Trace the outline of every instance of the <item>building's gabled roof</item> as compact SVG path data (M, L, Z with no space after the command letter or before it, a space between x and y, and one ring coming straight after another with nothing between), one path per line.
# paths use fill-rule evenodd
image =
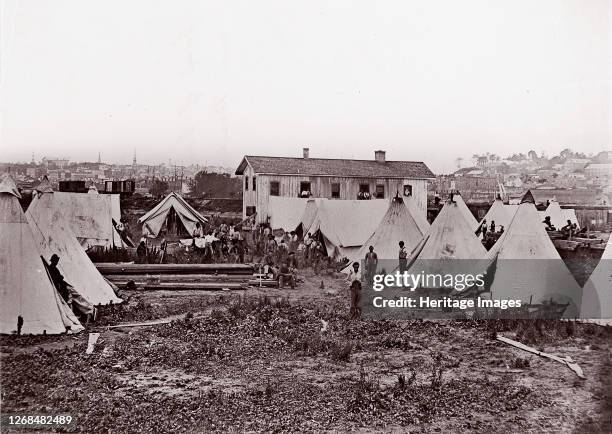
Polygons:
M356 160L334 159L252 156L247 155L242 160L235 173L237 175L242 175L247 165L250 164L256 174L296 175L317 176L334 176L368 178L401 178L430 179L436 177L423 162L403 161L392 161L378 162L374 160Z

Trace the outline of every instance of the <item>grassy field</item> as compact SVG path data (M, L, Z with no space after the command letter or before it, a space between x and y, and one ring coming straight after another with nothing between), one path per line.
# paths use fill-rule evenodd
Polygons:
M308 276L298 290L256 289L232 293L155 291L127 293L125 306L104 310L104 316L90 331L102 332L93 354L86 356L87 334L58 337L2 337L2 411L68 412L77 417L76 431L154 432L269 431L273 432L330 430L455 432L471 430L493 432L543 431L556 432L609 432L612 428L612 330L592 325L548 321L536 327L530 322L349 320L344 283L338 276ZM580 364L587 378L583 381L563 365L505 345L493 339L497 332L549 352L571 357ZM170 324L107 330L104 325L169 318Z

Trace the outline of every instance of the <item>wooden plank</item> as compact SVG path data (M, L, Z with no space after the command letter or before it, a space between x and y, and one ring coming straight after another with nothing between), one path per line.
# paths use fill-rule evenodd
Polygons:
M166 290L221 290L225 289L236 290L242 290L246 289L246 285L241 283L219 282L158 282L134 281L135 286L138 288L143 288L147 290L157 290L161 289ZM113 283L120 287L126 287L130 280L123 281L117 281Z
M603 239L594 238L594 239L589 238L573 237L572 240L573 241L579 242L585 244L591 245L595 245L603 243Z
M155 264L111 263L96 263L96 268L103 274L111 274L115 275L120 274L246 274L253 275L253 266L249 264Z
M111 329L117 328L136 327L150 326L168 324L172 322L172 320L161 320L157 321L153 321L140 323L130 323L114 325L108 326L104 328Z
M506 338L500 335L496 335L496 339L500 341L520 349L558 362L564 364L578 376L583 379L585 379L584 375L582 370L577 363L576 363L568 356L564 358L543 352L538 350L534 348L508 338Z
M262 279L262 280L257 279L253 279L248 281L248 284L252 286L259 287L257 286L270 287L278 287L278 281L269 279L267 280Z
M252 279L252 275L225 275L203 274L122 274L110 274L105 276L105 278L112 282L117 281L122 281L131 280L135 281L166 282L187 282L191 281L200 282L200 281L207 282L211 281L218 282L246 282Z

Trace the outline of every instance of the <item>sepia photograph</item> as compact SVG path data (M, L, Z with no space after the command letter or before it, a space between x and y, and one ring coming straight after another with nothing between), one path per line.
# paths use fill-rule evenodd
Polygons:
M0 0L0 433L346 433L612 433L612 2L608 0L463 0L314 0L308 1L244 0Z

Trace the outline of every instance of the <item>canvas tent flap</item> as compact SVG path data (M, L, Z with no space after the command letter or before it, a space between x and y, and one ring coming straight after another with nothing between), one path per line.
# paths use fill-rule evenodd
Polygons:
M582 291L559 255L542 224L534 204L526 202L520 205L508 228L488 253L487 257L491 260L497 257L497 265L491 288L491 297L495 299L519 299L525 302L539 303L553 301L559 303L571 303L564 315L568 317L576 317L580 312L581 297Z
M18 198L22 198L16 185L12 179L8 174L5 173L0 176L0 194L4 193L12 195Z
M14 193L0 192L0 333L7 334L16 333L18 317L23 318L22 334L58 334L65 333L68 327L71 332L78 332L84 328L61 298L52 283L42 260L26 218Z
M597 266L586 283L583 289L581 312L581 318L594 319L612 319L612 234L608 240L603 254Z
M295 230L300 224L306 208L309 199L305 198L301 198L274 196L270 196L268 204L268 215L270 219L270 225L273 230L282 229L288 232Z
M138 223L143 224L151 237L157 237L167 218L171 210L174 210L183 225L189 234L193 234L197 223L203 226L208 220L192 207L179 195L172 191L152 209L138 220Z
M389 202L385 200L327 200L320 203L318 207L316 216L307 232L313 233L320 231L325 240L325 246L329 256L339 259L355 253L365 242L373 233L387 211Z
M53 254L57 254L61 258L58 267L64 277L86 301L94 305L115 303L121 303L121 299L116 296L112 288L98 271L81 246L61 212L54 204L55 193L40 193L35 195L26 213L26 217L32 230L33 236L43 257L48 261Z
M300 224L304 233L310 229L314 222L317 216L318 211L318 207L321 202L328 199L319 198L315 199L310 197L307 202L303 213L300 220Z
M54 192L54 206L62 212L80 243L85 249L96 246L107 247L126 247L113 224L113 217L119 222L120 216L119 199L118 195L74 193L68 192Z

